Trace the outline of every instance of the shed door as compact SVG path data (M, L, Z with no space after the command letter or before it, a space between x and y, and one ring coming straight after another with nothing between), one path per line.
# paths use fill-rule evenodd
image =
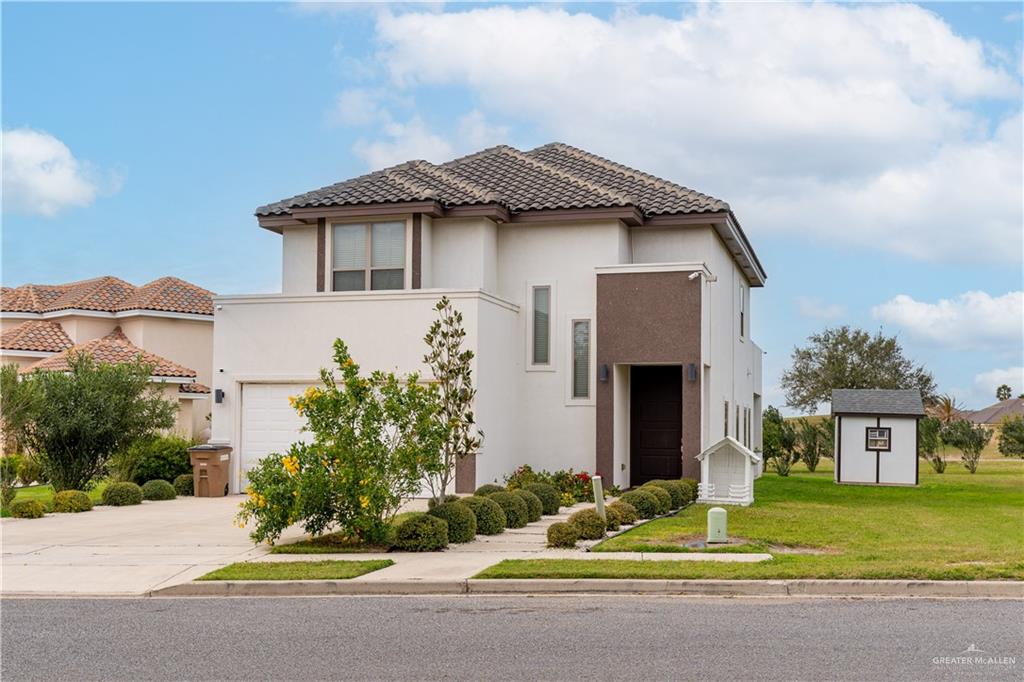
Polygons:
M681 477L682 467L681 447L682 429L682 371L680 366L632 366L630 376L631 398L631 427L630 431L631 449L631 485L636 486L655 479L676 479Z
M271 453L284 453L295 441L309 441L311 435L300 431L304 421L289 404L288 397L300 394L307 388L307 384L245 383L242 389L240 464L241 468L241 489L247 485L246 472L257 464L259 460Z

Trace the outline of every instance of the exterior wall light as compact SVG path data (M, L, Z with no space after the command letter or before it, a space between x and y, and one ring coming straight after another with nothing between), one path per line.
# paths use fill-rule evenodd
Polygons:
M602 364L599 369L599 381L602 383L607 383L609 376L609 369L607 364Z

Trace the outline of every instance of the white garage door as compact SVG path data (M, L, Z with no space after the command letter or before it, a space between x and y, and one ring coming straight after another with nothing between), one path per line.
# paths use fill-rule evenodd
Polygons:
M271 453L285 453L294 442L311 440L311 434L300 431L305 422L289 404L288 398L302 393L309 384L245 383L242 389L241 462L241 488L247 485L246 472L257 464L259 460Z

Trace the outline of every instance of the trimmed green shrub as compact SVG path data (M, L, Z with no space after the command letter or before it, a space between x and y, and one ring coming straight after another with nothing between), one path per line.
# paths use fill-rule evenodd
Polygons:
M468 506L457 501L446 502L431 509L428 513L441 519L447 523L448 541L452 543L465 543L473 540L477 531L477 522L474 513Z
M501 505L487 497L475 496L460 498L460 503L467 505L475 515L478 533L482 535L494 535L502 533L506 526L507 519Z
M690 478L683 478L678 481L683 488L685 496L685 505L693 504L696 500L698 496L698 481Z
M523 487L523 489L529 491L538 497L542 503L544 515L554 515L558 514L560 507L561 497L557 489L552 485L545 483L532 483Z
M441 504L451 503L459 500L460 499L458 495L450 494L449 495L445 495ZM438 504L437 500L432 497L428 499L428 510L434 509Z
M605 507L605 513L606 529L609 531L614 531L619 530L621 523L621 517L618 510L609 505Z
M90 511L93 506L92 502L87 493L82 491L70 490L65 490L55 494L53 498L53 511L59 513L76 513Z
M101 499L104 505L117 506L124 506L141 504L143 497L143 492L141 488L134 483L125 481L111 482L103 491L101 495Z
M646 488L627 491L620 498L620 500L631 505L636 511L639 518L644 519L650 519L657 515L658 504L658 500L650 490Z
M644 485L651 486L657 486L669 493L671 500L671 505L672 509L678 509L686 505L686 494L683 486L679 481L673 480L657 480L655 481L650 481Z
M606 521L598 513L595 508L581 509L570 516L568 522L576 527L579 532L580 539L589 540L599 540L605 536L606 526Z
M521 497L527 505L528 518L528 522L535 522L541 520L543 513L543 505L541 500L533 493L524 489L516 489L511 493Z
M488 496L497 492L507 492L505 487L496 484L488 483L482 485L475 490L474 495L479 496Z
M33 458L29 457L24 457L17 468L17 474L18 478L22 484L27 486L36 483L45 484L45 475L37 461Z
M656 513L659 515L667 514L672 508L672 499L670 494L665 490L656 485L646 484L642 488L653 494L657 499Z
M156 479L145 482L142 487L143 499L150 501L162 501L175 499L176 495L175 489L173 485L167 481L162 479Z
M135 443L123 451L115 455L110 465L117 478L141 485L146 481L160 479L171 481L181 474L190 474L192 470L188 448L192 446L192 442L178 436L171 435L146 438Z
M194 482L192 474L182 474L174 478L173 484L175 491L178 496L194 496Z
M620 525L630 525L635 524L638 519L638 514L635 507L622 499L618 499L610 504L607 508L614 508L620 516Z
M487 498L497 503L502 509L505 515L507 528L521 528L527 525L529 517L529 512L526 502L519 496L513 493L507 492L497 492L489 494Z
M556 522L549 527L547 531L547 543L549 547L566 548L574 548L579 538L579 531L576 526L570 523L562 522Z
M40 501L32 499L15 499L9 506L11 516L17 518L27 518L31 519L43 517L45 513L45 509L43 505Z
M407 518L400 523L396 530L394 547L401 550L415 552L444 550L448 544L448 524L444 519L425 513L418 513Z

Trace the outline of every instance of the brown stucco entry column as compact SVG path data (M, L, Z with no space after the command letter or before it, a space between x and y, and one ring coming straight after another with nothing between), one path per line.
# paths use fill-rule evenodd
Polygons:
M696 457L700 450L701 361L700 357L701 323L701 278L689 279L690 272L660 272L602 273L597 275L596 336L596 359L599 375L604 364L609 368L607 381L597 383L596 400L596 470L609 486L613 480L615 428L614 384L616 364L682 364L683 378L682 401L682 471L684 477L699 478L700 467ZM691 362L697 369L697 379L691 382L687 369Z

